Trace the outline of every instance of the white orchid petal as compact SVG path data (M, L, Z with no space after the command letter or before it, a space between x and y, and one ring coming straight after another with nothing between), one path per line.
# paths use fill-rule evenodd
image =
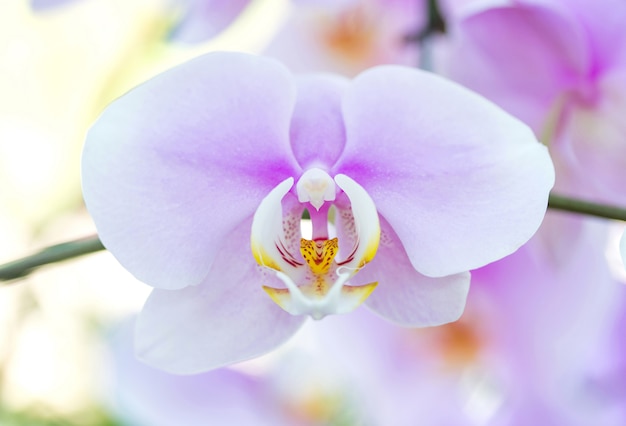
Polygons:
M346 268L353 268L354 273L373 259L377 251L380 239L380 226L379 219L376 207L373 201L366 191L357 183L346 175L338 174L335 178L335 182L343 190L350 200L357 240L357 245L356 250L350 257L350 261L342 265Z
M284 239L283 217L282 200L292 187L294 183L294 179L290 177L282 182L273 189L261 202L255 213L251 229L251 244L252 252L258 264L279 271L292 269L278 249L277 244Z

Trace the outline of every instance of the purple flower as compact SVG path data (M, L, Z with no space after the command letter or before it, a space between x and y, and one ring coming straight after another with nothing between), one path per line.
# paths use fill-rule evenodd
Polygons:
M549 147L557 172L556 189L560 192L610 202L626 202L623 186L626 167L626 127L623 119L626 108L626 32L623 27L626 17L626 2L618 0L583 1L579 0L499 1L471 2L458 9L458 19L450 21L456 42L450 55L449 71L454 79L477 91L527 123Z
M173 372L193 373L260 355L280 345L300 327L307 314L316 318L350 311L363 302L390 321L409 326L435 325L455 320L462 312L469 283L468 271L512 253L535 232L545 212L548 191L553 184L553 169L545 148L536 142L530 129L479 96L429 73L397 66L375 67L350 80L331 75L294 76L274 60L236 53L216 53L197 58L152 79L111 104L88 134L83 157L84 197L104 244L134 276L155 287L139 318L137 328L137 353L148 363ZM302 238L299 223L305 208L311 216L312 236Z
M626 290L616 282L606 264L606 224L598 221L586 221L581 226L578 244L573 245L566 260L556 265L544 256L537 256L536 244L542 244L537 235L513 255L473 272L472 290L465 313L459 323L473 324L483 329L479 368L502 392L502 403L492 424L503 425L544 424L583 425L623 425L625 420L624 376L617 375L624 352L615 346L623 340L623 328L619 337L610 334L610 330L620 326Z
M414 43L407 43L405 37L423 28L426 23L426 0L298 0L293 2L293 6L283 26L264 51L264 54L277 58L293 70L299 72L308 72L322 70L335 72L349 76L353 76L369 67L382 64L416 65L419 61L419 47Z

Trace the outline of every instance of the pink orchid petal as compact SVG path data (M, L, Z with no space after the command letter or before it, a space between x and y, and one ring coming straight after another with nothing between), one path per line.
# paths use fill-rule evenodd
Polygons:
M626 39L624 31L624 22L626 22L626 3L622 0L604 0L596 2L585 0L560 0L564 7L573 12L585 28L587 37L589 37L590 48L593 53L596 70L605 70L612 67L626 65ZM555 0L542 0L549 3Z
M117 327L108 341L111 355L111 360L107 393L112 400L109 409L127 424L159 426L186 425L190 426L206 424L208 418L216 424L259 425L276 425L280 419L270 403L266 386L260 378L226 368L191 376L174 375L152 368L137 360L132 349L134 321L128 321Z
M374 260L356 275L359 281L368 282L378 282L378 286L365 302L367 306L380 315L393 322L405 326L419 327L439 325L457 320L463 312L470 282L470 274L466 272L439 278L426 277L414 269L398 237L385 220L381 220L382 233L381 242Z
M236 226L252 214L263 197L279 182L294 174L298 168L289 145L289 126L295 98L295 88L291 76L285 68L271 60L237 53L222 53L205 55L170 70L145 83L112 103L89 132L84 150L82 170L84 198L104 244L128 270L141 280L156 287L174 289L196 284L205 277L223 241Z
M575 176L581 176L584 184L575 189L577 193L581 193L580 189L590 188L584 196L606 202L621 204L626 203L626 193L625 189L626 175L626 124L624 120L624 113L626 106L626 68L620 72L609 73L597 84L602 95L593 105L574 105L571 110L569 118L569 125L564 132L564 139L559 142L565 147L569 147L572 151L573 155L571 167L575 170Z
M483 98L457 85L434 75L407 68L385 66L369 70L357 77L344 98L344 112L347 136L346 147L335 168L358 182L372 197L380 214L387 220L399 237L415 269L428 276L446 276L473 269L512 253L536 231L545 213L548 193L554 182L554 171L546 148L537 143L530 129Z
M341 111L341 98L349 83L347 79L334 75L327 75L322 74L304 76L297 79L298 94L290 131L291 142L295 157L303 168L324 166L329 169L338 158L345 144L345 131Z
M536 244L543 244L538 238L544 230L544 226L532 240L513 255L473 272L470 302L484 300L492 309L491 317L500 319L492 322L491 327L504 359L515 362L524 367L524 371L534 371L533 376L521 373L516 382L530 381L529 386L544 388L550 385L560 387L562 382L557 380L574 371L580 371L588 365L589 357L598 344L609 324L614 318L622 289L612 276L607 264L605 253L607 224L601 221L587 219L579 225L579 241L569 249L569 257L557 264L537 250Z
M244 225L240 226L218 255L206 279L198 285L179 290L154 290L148 299L138 319L136 331L136 350L138 357L149 365L177 374L193 374L252 358L271 351L291 337L305 321L306 317L289 315L273 302L262 289L262 285L276 279L272 274L264 274L251 255L249 245L249 233L251 222L247 221Z
M591 70L592 60L584 31L577 23L569 10L552 1L548 4L524 3L508 6L496 7L488 2L480 7L473 3L466 10L473 12L466 13L453 31L455 43L446 72L450 77L485 96L533 127L536 132L543 133L546 118L561 92L578 84Z

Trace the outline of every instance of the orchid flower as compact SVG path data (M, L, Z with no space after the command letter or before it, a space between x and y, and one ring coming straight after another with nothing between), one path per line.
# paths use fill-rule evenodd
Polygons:
M426 23L426 0L290 0L293 4L289 16L275 38L270 43L263 53L281 60L291 69L298 72L331 71L353 76L369 67L381 64L398 64L414 66L418 64L419 50L415 44L406 42L405 37L421 29Z
M619 320L621 306L626 294L607 268L605 252L607 236L603 222L586 221L581 228L580 242L573 247L566 262L555 265L546 258L538 255L534 246L542 243L537 235L513 255L473 272L472 292L468 301L467 324L473 323L482 329L481 362L480 369L502 393L503 397L494 424L588 424L619 425L624 423L623 413L618 421L607 420L614 414L609 408L615 404L626 410L625 399L593 383L613 379L623 387L623 378L611 378L611 374L597 374L607 357L622 356L613 346L620 340L614 336L607 340L607 333Z
M455 320L462 312L470 278L467 271L510 254L531 237L542 220L554 176L550 158L526 126L477 95L432 74L394 65L370 69L351 81L335 75L293 76L285 67L270 59L235 53L216 53L202 56L163 73L111 103L89 132L83 154L83 188L85 200L105 247L138 279L156 287L144 307L137 324L137 349L140 357L151 364L173 372L192 373L253 357L273 349L295 333L307 315L317 318L351 311L363 302L383 317L406 326L435 325ZM306 209L312 224L312 235L302 235L300 225Z
M531 126L542 141L548 145L557 170L555 190L581 197L614 203L626 202L626 192L622 190L626 167L626 129L623 118L626 108L626 33L623 25L626 19L626 2L619 0L584 1L578 0L491 0L487 1L455 0L460 6L452 6L449 21L455 43L447 61L448 75L493 101Z

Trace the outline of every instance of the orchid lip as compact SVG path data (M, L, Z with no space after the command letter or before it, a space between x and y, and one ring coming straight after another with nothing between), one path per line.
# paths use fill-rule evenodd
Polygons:
M360 286L349 286L345 284L351 273L337 273L338 278L328 292L321 297L316 298L306 295L299 286L295 285L289 276L281 272L277 272L277 276L287 287L287 289L278 289L271 287L264 286L263 288L276 303L292 315L299 315L308 314L314 319L319 320L330 314L339 314L351 312L367 299L377 285L377 283L372 283Z
M313 230L311 239L302 238L299 229L295 230L293 217L285 219L281 201L292 189L294 180L290 178L277 185L262 201L254 216L251 235L252 251L258 264L273 271L286 288L263 287L270 297L283 309L293 315L309 315L317 320L331 314L347 313L357 308L374 290L377 283L354 286L347 284L367 262L372 260L377 250L380 237L380 226L377 212L373 202L365 190L348 176L338 174L334 179L321 169L310 169L305 172L296 185L296 190L300 204L310 203L315 209L310 211ZM329 210L332 204L343 211L348 220L345 242L336 237L331 239L328 234ZM336 197L343 192L347 198L351 207L335 204ZM297 244L300 249L298 253L294 248ZM301 208L293 210L301 212Z

